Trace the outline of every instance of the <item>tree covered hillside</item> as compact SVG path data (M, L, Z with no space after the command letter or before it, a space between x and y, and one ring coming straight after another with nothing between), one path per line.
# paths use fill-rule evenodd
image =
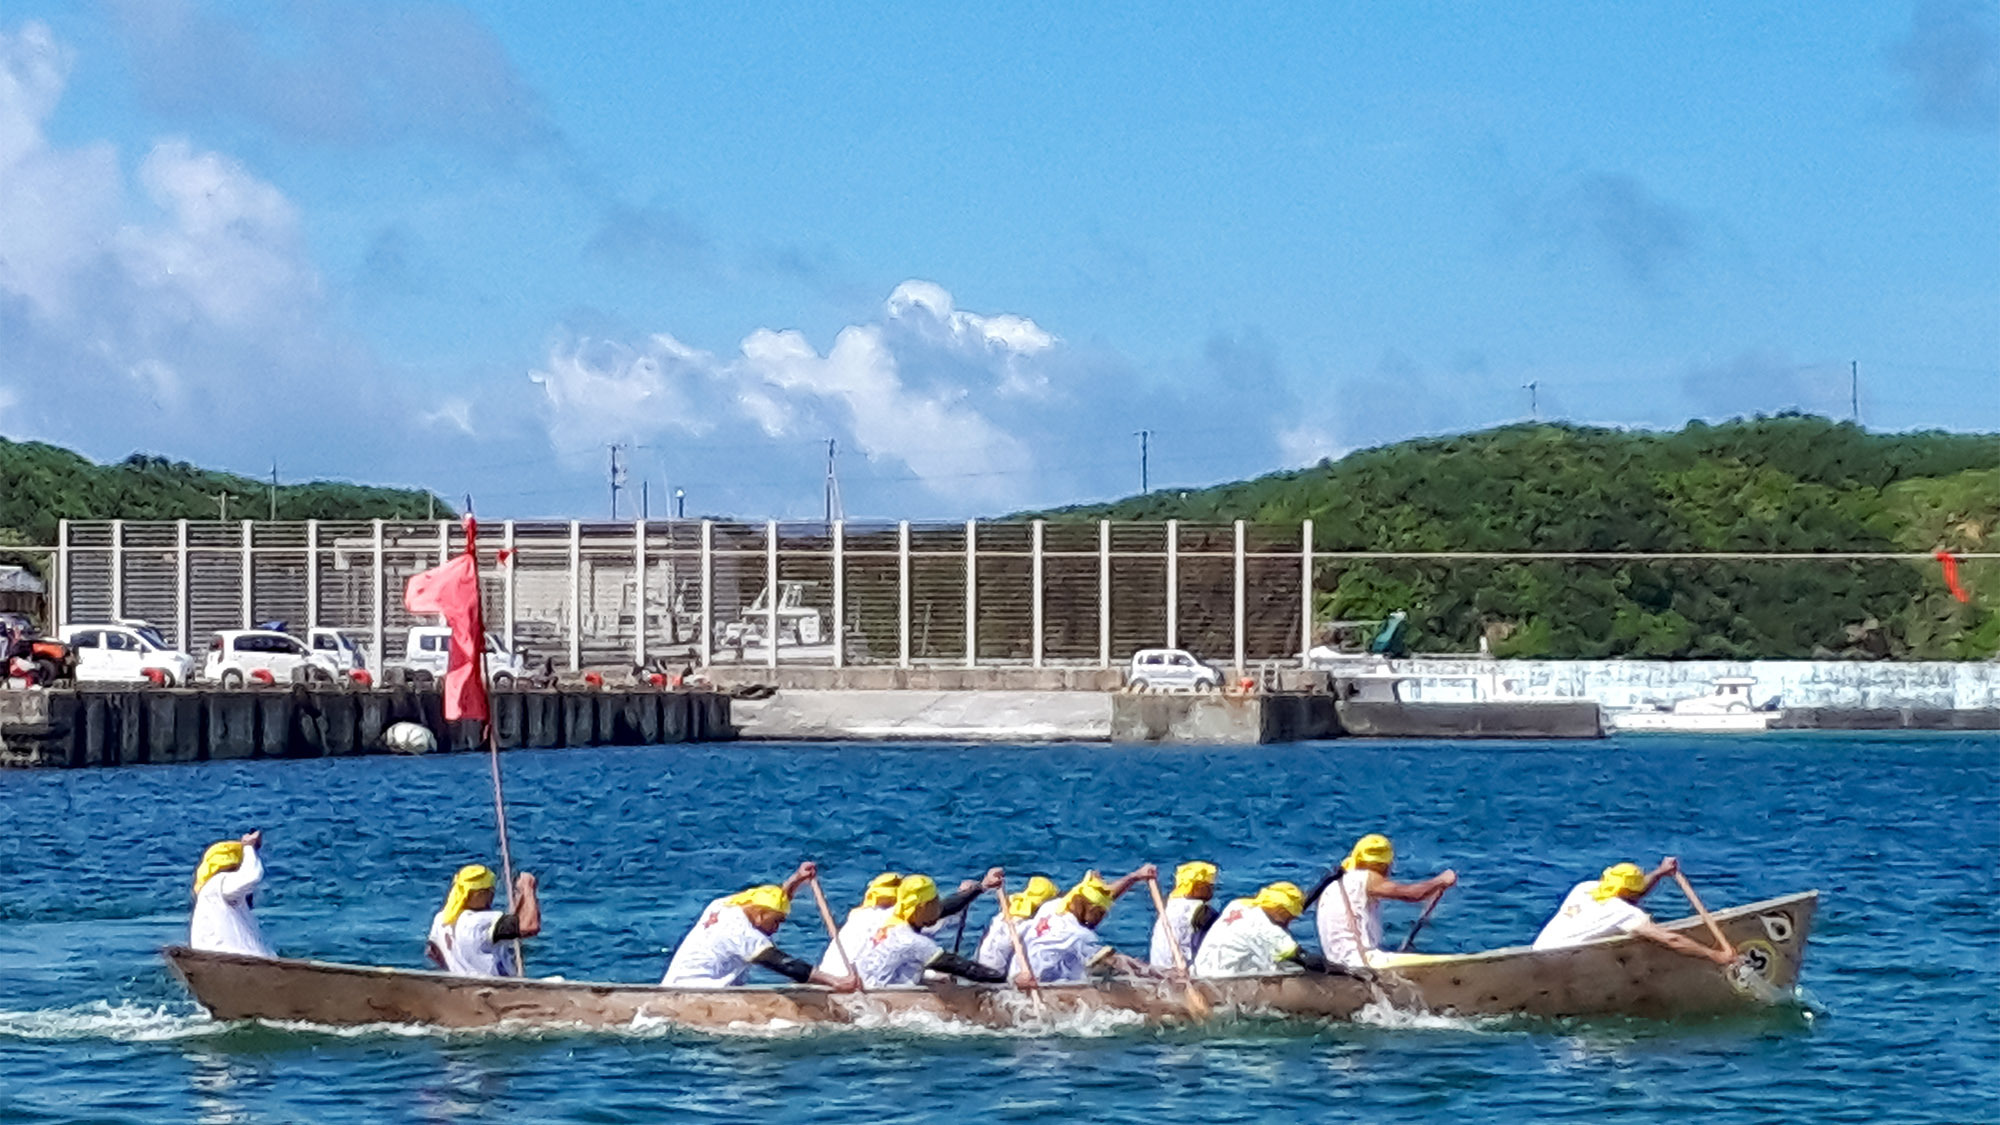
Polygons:
M137 453L116 465L98 465L71 451L43 443L0 441L0 543L53 545L60 519L216 519L219 512L218 495L227 494L229 518L267 518L270 512L269 483ZM382 488L333 482L282 484L277 488L277 512L279 519L417 519L433 511L433 498L423 491ZM451 515L449 507L437 502L434 511L440 515Z
M1047 514L1048 518L1315 521L1315 543L1324 551L1520 551L1785 552L2000 550L2000 435L1875 434L1820 418L1787 416L1653 433L1562 425L1516 425L1462 436L1397 443L1302 469L1197 491L1160 493ZM2000 564L1976 560L1960 564L1971 604L1949 596L1936 561L1664 562L1442 560L1326 561L1319 573L1321 619L1368 619L1408 609L1417 650L1470 652L1483 636L1500 655L1570 657L1825 657L1986 658L2000 651Z

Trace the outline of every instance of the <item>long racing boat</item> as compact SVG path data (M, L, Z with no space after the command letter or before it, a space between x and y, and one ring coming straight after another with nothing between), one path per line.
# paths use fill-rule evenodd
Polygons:
M521 1026L627 1027L657 1022L714 1031L774 1025L855 1024L913 1013L990 1027L1034 1026L1036 1020L1110 1010L1153 1025L1221 1016L1347 1020L1371 1002L1440 1015L1484 1016L1685 1018L1741 1013L1793 998L1817 902L1817 891L1807 891L1717 912L1712 917L1740 956L1727 968L1630 936L1545 952L1519 946L1466 955L1381 955L1373 978L1315 974L1175 980L1120 978L1022 991L1010 985L974 985L952 981L842 995L811 985L704 989L540 979L463 977L434 972L279 958L260 958L168 947L163 955L200 1005L221 1021L255 1020L326 1025L411 1024L450 1028ZM1702 942L1707 934L1698 918L1663 924ZM1208 1003L1190 1002L1187 990L1198 990Z

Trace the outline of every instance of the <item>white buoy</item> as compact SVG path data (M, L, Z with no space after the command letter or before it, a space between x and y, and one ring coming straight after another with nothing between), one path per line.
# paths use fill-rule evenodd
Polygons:
M417 723L403 721L392 724L383 733L383 743L392 752L407 754L427 754L437 750L437 742L432 730Z

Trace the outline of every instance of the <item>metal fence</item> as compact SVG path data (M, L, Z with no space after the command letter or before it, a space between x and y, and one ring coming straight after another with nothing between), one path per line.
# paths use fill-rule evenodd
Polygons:
M616 523L507 521L481 534L489 622L533 658L571 669L665 662L789 665L1113 665L1143 646L1183 647L1240 670L1258 661L1297 658L1312 644L1312 525L1076 522L759 524L658 520ZM375 667L402 659L406 628L422 622L403 611L401 594L407 578L463 548L456 522L64 521L53 556L52 624L144 618L191 652L215 632L283 620L292 631L332 626L354 634Z

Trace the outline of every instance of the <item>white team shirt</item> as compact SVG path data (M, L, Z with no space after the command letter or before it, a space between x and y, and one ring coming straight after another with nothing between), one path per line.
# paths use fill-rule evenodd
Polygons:
M1023 939L1030 966L1040 984L1086 982L1091 967L1109 950L1092 929L1086 926L1067 909L1039 919L1024 931Z
M849 948L864 987L874 988L901 985L914 985L921 982L925 968L942 950L938 944L906 923L892 920L880 926L859 945Z
M272 958L273 953L264 940L252 912L251 897L261 884L263 869L256 848L245 845L241 865L234 870L220 872L210 877L196 894L191 918L189 944L191 949Z
M434 916L427 940L443 956L445 972L457 975L483 977L509 977L518 975L509 943L494 939L494 929L504 914L503 910L464 910L454 923L447 927L442 909Z
M838 931L840 943L850 957L858 958L859 950L890 918L893 912L891 907L862 905L852 910ZM818 965L820 971L836 977L847 975L848 971L833 943L829 942Z
M975 958L978 963L1010 976L1014 956L1014 949L1004 916L997 915L991 921L980 941ZM1025 933L1034 923L1029 920L1016 919L1015 924L1022 931L1025 945Z
M1208 931L1193 962L1192 972L1195 977L1258 976L1297 970L1283 960L1298 952L1299 946L1286 929L1273 922L1265 911L1249 899L1236 899L1229 904Z
M1201 907L1209 904L1204 900L1169 896L1165 903L1165 911L1156 921L1153 929L1149 954L1149 963L1156 968L1173 969L1177 967L1172 948L1177 944L1187 965L1191 968L1196 958L1197 937L1193 925L1194 917Z
M1635 904L1617 895L1599 902L1593 895L1598 881L1590 880L1578 884L1569 892L1558 911L1545 925L1533 943L1532 949L1541 950L1564 948L1628 933L1650 920L1650 916Z
M1364 868L1345 872L1342 878L1328 886L1321 896L1315 908L1316 933L1324 956L1331 962L1352 967L1367 967L1365 955L1380 950L1382 935L1380 904L1367 890L1370 872ZM1365 949L1357 952L1353 934L1358 927Z
M730 904L726 897L712 901L703 911L700 919L677 949L662 980L662 984L689 987L729 987L741 984L754 958L773 946L769 937L752 925L742 907Z

